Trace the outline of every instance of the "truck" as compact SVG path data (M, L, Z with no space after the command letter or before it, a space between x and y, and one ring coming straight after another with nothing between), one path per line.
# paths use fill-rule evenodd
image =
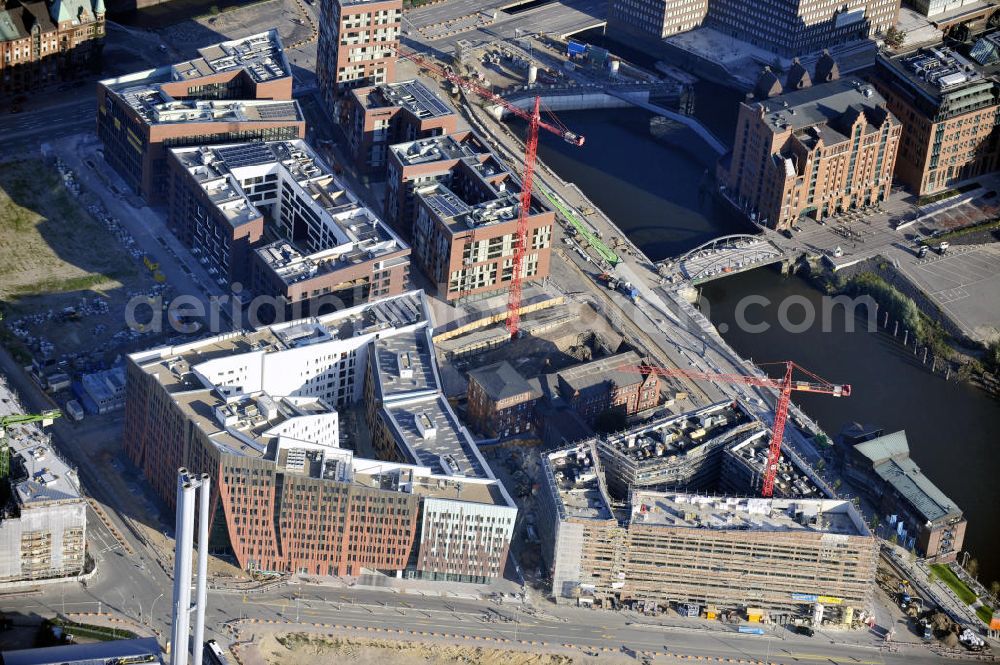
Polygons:
M640 293L638 289L629 282L625 281L618 284L618 290L627 296L633 303L638 302Z

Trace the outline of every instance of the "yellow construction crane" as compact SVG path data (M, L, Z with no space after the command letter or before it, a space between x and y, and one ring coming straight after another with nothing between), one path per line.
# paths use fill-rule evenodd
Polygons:
M10 444L8 443L6 430L10 426L41 422L43 427L51 424L54 420L62 415L59 410L51 410L38 414L27 414L0 416L0 478L7 478L10 472Z

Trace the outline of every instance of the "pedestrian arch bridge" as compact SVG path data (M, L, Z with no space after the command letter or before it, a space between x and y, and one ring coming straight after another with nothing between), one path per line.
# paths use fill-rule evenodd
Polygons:
M665 260L659 263L660 274L671 284L677 286L696 285L763 266L785 261L786 253L774 243L764 237L757 235L735 234L720 237L705 243L676 258Z

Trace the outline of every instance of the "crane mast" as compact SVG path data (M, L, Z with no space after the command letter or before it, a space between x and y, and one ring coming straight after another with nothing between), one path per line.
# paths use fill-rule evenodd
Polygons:
M772 429L772 433L762 486L761 495L765 497L772 497L779 462L784 432L792 391L796 391L826 394L836 397L848 397L851 393L851 386L846 384L834 384L819 377L791 361L776 363L785 366L784 378L778 379L750 375L719 373L680 369L669 369L648 365L623 367L623 370L668 377L681 377L718 383L738 384L773 389L779 392ZM792 378L796 369L810 376L815 381L797 381Z
M413 51L400 51L400 57L408 59L440 76L459 87L498 105L508 112L528 122L528 134L525 143L524 168L518 218L514 236L511 279L508 296L506 327L512 338L518 335L520 328L520 311L524 273L524 263L528 248L528 223L531 212L533 182L539 130L543 129L558 136L570 144L582 146L585 140L583 136L571 131L560 123L550 123L541 119L541 100L539 96L535 96L531 113L521 109L477 83L438 66Z
M11 426L28 424L41 421L44 426L51 423L51 421L61 416L61 412L57 410L51 410L38 414L19 414L4 416L0 416L0 478L8 478L10 471L10 445L7 439L7 428Z

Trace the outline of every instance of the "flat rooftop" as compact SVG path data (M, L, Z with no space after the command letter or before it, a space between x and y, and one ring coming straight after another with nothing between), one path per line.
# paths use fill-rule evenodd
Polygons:
M3 651L0 655L5 665L105 665L109 663L128 663L132 665L149 664L162 664L162 655L156 638L137 638L126 640L116 640L86 644L79 644L8 651Z
M431 137L390 146L390 150L404 167L421 166L421 176L431 176L434 181L416 187L414 191L416 198L423 201L434 217L452 234L494 224L516 221L520 210L521 181L505 164L491 152L482 139L470 132L461 132L452 135ZM545 210L544 205L533 198L532 214Z
M358 91L364 95L363 101L366 108L398 107L406 110L416 117L422 119L436 118L455 114L453 110L434 92L417 79L380 85L364 89L367 92Z
M467 132L450 135L430 137L392 145L389 149L399 160L405 166L419 165L440 162L445 169L451 167L448 163L455 160L472 159L479 161L488 156L492 156L492 153L483 140L472 132Z
M285 471L320 478L345 480L369 486L386 483L385 474L406 472L421 481L397 479L400 490L441 498L514 505L498 485L491 472L441 392L430 339L429 312L423 292L415 291L329 314L266 327L250 332L230 333L176 347L168 347L132 354L129 358L164 387L182 412L219 450L227 454L270 460ZM406 461L401 463L360 458L340 446L339 412L332 401L316 391L303 373L324 377L324 363L352 373L353 401L368 399L363 388L368 372L375 380L375 392L389 432ZM357 358L355 363L339 362L350 354Z
M322 228L325 242L315 239L312 246L302 246L286 239L255 249L259 257L287 284L355 265L382 256L408 249L401 239L352 193L344 181L336 177L305 141L295 139L284 141L177 148L171 149L171 154L203 190L232 225L237 226L259 219L263 216L242 183L265 177L273 178L284 186L272 189L268 198L259 201L259 205L296 205L311 209L316 225ZM291 190L294 200L285 192L278 196L278 189Z
M424 391L435 392L439 387L432 350L426 336L420 330L412 330L395 336L378 338L372 345L373 359L380 380L374 388L383 401L391 401L398 396Z
M742 432L763 431L762 426L756 419L749 416L742 406L734 407L732 401L724 401L677 415L666 415L618 433L602 437L602 449L612 454L626 458L639 465L655 464L659 461L682 455L704 444L724 437L729 438Z
M982 36L964 53L942 44L924 47L890 57L881 56L878 60L898 77L906 81L909 86L936 104L940 104L946 99L960 97L962 105L995 99L995 78L1000 69L1000 34L992 33Z
M433 469L434 473L448 476L481 477L486 476L486 470L464 426L460 423L444 397L440 393L427 398L410 400L402 403L396 402L386 406L383 411L393 425L392 432L400 448L405 451L410 462Z
M685 493L636 491L632 495L631 518L633 523L642 525L727 531L801 532L810 531L839 536L870 536L869 532L853 505L847 501L836 499L802 499L719 497Z
M805 473L800 470L783 452L779 454L778 468L775 479L775 486L780 493L787 497L822 497L822 492ZM763 436L739 443L731 448L729 453L754 473L763 476L769 454L770 436Z
M82 499L78 477L75 469L59 456L48 435L44 433L37 423L8 427L7 436L11 456L21 458L28 477L14 485L14 496L21 506L26 507L57 501ZM16 394L7 384L4 378L0 376L0 416L28 413L19 402Z
M555 492L561 515L565 519L610 520L614 518L600 468L599 458L592 444L586 443L555 451L543 457L543 468L551 488Z
M173 65L172 69L175 80L189 80L239 69L246 71L254 81L260 83L288 77L291 73L277 30L273 29L240 39L221 42L198 50L200 57Z

